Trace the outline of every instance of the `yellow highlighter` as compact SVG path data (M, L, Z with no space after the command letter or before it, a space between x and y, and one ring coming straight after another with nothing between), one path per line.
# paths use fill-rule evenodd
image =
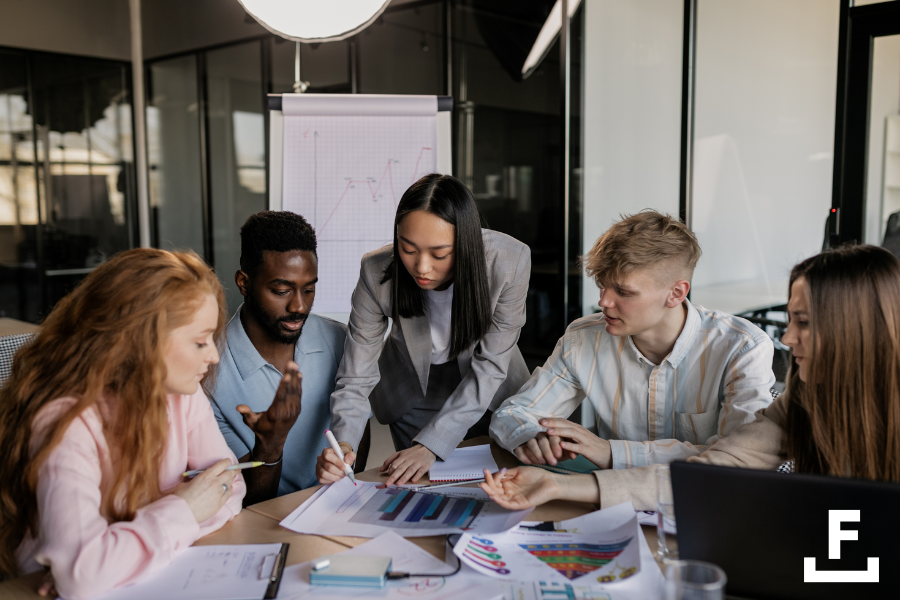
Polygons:
M235 464L228 467L224 470L240 470L262 466L265 462L257 461L247 462ZM183 477L192 478L196 476L205 471L205 469L201 469L199 470L193 470L183 473Z

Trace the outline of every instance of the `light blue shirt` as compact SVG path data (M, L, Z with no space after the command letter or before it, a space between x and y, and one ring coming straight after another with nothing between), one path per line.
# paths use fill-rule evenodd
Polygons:
M335 389L336 371L341 361L347 329L345 325L324 317L310 314L295 345L294 358L302 374L302 411L286 439L278 496L290 493L318 484L315 473L316 458L327 444L324 433L331 425L330 396ZM218 366L215 389L209 397L220 429L229 447L238 458L247 454L254 445L255 435L244 423L241 415L235 408L240 404L246 404L255 412L263 412L271 405L283 375L263 358L249 339L240 321L240 306L227 326L226 344Z

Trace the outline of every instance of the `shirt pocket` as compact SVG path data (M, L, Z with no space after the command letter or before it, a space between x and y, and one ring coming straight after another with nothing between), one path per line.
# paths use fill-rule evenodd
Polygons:
M676 436L679 440L693 443L697 445L705 445L707 440L711 437L717 434L718 426L718 411L711 411L703 413L675 413L676 421Z

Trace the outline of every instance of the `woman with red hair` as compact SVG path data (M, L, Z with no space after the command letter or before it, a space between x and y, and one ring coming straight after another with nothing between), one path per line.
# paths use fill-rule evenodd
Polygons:
M245 489L242 477L224 469L235 461L218 428L201 382L211 380L218 359L217 344L225 326L226 312L223 291L213 271L196 254L138 249L124 252L96 269L49 314L38 337L16 355L10 379L0 391L0 482L0 577L11 577L45 567L50 571L41 592L57 591L68 600L87 598L139 580L143 575L169 563L178 551L223 525L240 511ZM206 468L194 480L182 480L183 471Z

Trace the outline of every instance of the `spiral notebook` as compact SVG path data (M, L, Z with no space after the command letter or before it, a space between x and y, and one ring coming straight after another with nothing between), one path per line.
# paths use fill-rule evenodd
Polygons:
M454 482L480 479L484 477L484 469L488 469L492 473L496 472L498 468L490 449L490 445L484 445L461 448L457 448L446 461L436 461L430 470L429 477L432 483Z

